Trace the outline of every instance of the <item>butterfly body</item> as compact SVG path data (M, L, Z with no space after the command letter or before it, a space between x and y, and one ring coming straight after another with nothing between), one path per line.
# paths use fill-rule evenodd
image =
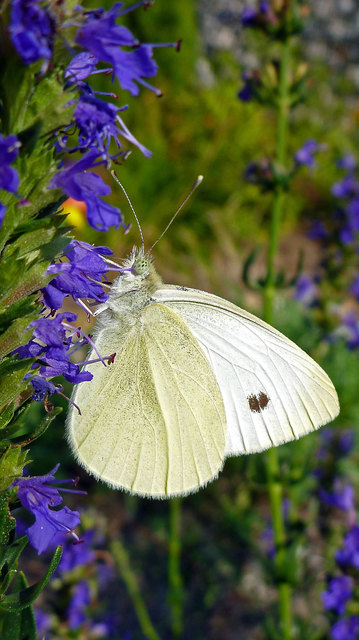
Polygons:
M259 451L300 437L334 418L340 410L335 390L326 373L306 354L283 335L253 315L218 297L204 292L163 284L150 259L140 250L134 250L124 265L123 273L113 284L108 301L102 306L94 336L96 348L102 355L117 354L113 364L106 368L99 362L87 366L94 379L75 388L73 400L81 408L81 416L72 408L68 421L68 437L74 453L86 469L111 485L142 495L162 498L190 493L214 478L220 470L226 456Z

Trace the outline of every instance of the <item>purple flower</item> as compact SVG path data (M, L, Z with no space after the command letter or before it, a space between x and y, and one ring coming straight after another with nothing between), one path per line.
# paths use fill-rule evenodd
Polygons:
M353 350L359 347L359 320L355 313L349 312L344 316L342 324L346 335L346 343L349 349Z
M339 433L339 445L340 453L343 455L348 455L351 451L353 448L355 439L355 435L354 431L348 430L343 430L343 431Z
M267 16L270 10L270 3L262 0L259 4L259 9L257 10L253 8L247 7L243 9L241 17L242 27L252 27L257 25L261 20Z
M332 185L331 191L334 196L338 198L346 198L351 197L359 193L359 183L355 178L353 174L348 174L341 180L337 182Z
M343 615L345 611L348 600L352 597L353 591L353 579L347 576L341 576L333 578L329 581L327 590L321 593L324 609L334 611L339 615Z
M61 188L70 197L76 200L83 201L87 204L87 217L88 221L92 227L100 231L108 231L111 226L118 228L122 226L127 230L128 228L123 221L120 210L105 202L97 197L111 194L111 188L103 181L101 177L91 172L86 170L93 167L96 161L98 154L98 150L91 150L82 158L74 164L67 167L56 174L49 184L50 188Z
M329 492L323 489L319 489L319 495L321 499L325 504L329 506L338 508L343 511L352 511L355 509L354 498L354 490L352 486L348 483L344 485L337 477L334 482L333 492Z
M55 25L54 20L45 4L39 0L12 0L11 5L10 30L10 38L15 48L25 64L31 64L42 58L49 59L52 57L53 44Z
M59 565L59 571L63 573L71 571L79 566L84 566L92 563L95 559L95 555L93 549L89 546L93 543L94 532L93 530L89 530L84 533L81 544L71 544L68 542L64 543L63 552Z
M317 286L313 279L303 273L297 280L296 285L294 296L295 300L302 302L305 306L309 307L313 305L317 299L318 295Z
M328 238L329 234L327 229L325 225L322 221L318 220L315 220L312 224L310 229L307 235L310 238L314 240L325 240Z
M63 262L50 265L47 270L47 273L60 273L42 290L46 305L53 310L61 308L65 296L71 295L75 302L82 298L90 298L102 303L108 298L99 282L94 282L94 280L101 281L103 275L109 271L109 266L102 256L111 255L112 251L106 247L95 247L84 242L76 241L72 241L64 252L69 262Z
M16 479L11 486L18 486L18 497L23 507L27 509L35 516L35 523L27 529L27 534L32 545L40 554L50 547L54 542L54 538L58 539L58 534L71 534L77 542L79 540L78 536L72 530L80 524L80 517L78 511L73 511L65 506L58 510L54 510L53 507L58 507L62 502L62 498L59 491L64 491L74 493L84 494L86 492L66 489L58 489L52 485L60 482L65 483L75 483L71 479L56 481L55 474L59 467L58 463L53 470L42 476L26 476Z
M52 382L40 375L36 375L31 378L31 384L34 390L34 392L32 396L35 401L43 401L48 393L49 396L57 392L58 392L59 388L55 386Z
M359 568L359 526L355 524L349 532L345 537L344 542L344 546L342 549L338 550L335 556L337 562L342 565L350 565L357 569Z
M343 169L349 171L353 171L356 167L357 163L354 155L350 153L349 153L347 154L346 154L342 157L338 159L336 163L338 168Z
M313 139L308 139L300 149L298 149L294 155L294 158L297 166L307 166L313 168L315 164L314 154L324 149L324 145L320 145Z
M74 112L75 124L78 130L78 144L71 148L65 150L70 151L93 149L97 149L99 154L105 159L110 158L115 158L118 154L114 155L109 152L109 147L112 139L114 139L118 147L122 147L119 136L121 136L139 148L146 157L150 157L152 153L138 141L128 130L118 112L124 109L117 106L111 103L101 100L90 94L82 96L79 101ZM65 147L67 140L67 129L65 129L61 144Z
M86 609L90 603L90 589L87 581L81 580L74 587L71 600L67 612L68 625L70 629L75 629L81 626L87 620Z
M250 102L253 98L255 94L255 88L260 85L259 75L258 72L244 71L242 73L242 78L244 82L243 86L240 90L237 95L239 99L243 102Z
M346 618L341 619L334 624L331 630L331 636L333 640L358 640L359 636L359 617L354 614L353 616Z
M85 49L91 52L96 58L111 65L121 87L136 97L139 93L139 88L136 83L143 85L160 95L159 91L147 83L144 78L155 76L158 68L153 59L153 45L140 45L129 30L123 26L115 24L116 18L122 14L121 8L124 3L117 3L113 8L106 12L90 12L85 22L80 28L76 37L76 42ZM136 47L133 51L123 50L122 47Z
M0 133L0 188L16 195L19 184L19 176L17 170L9 166L14 162L18 155L19 148L21 144L15 135L10 135L4 138ZM0 225L1 227L6 211L6 207L0 202Z
M95 72L98 63L98 59L92 54L87 52L82 52L74 57L69 64L65 70L64 76L69 84L78 84L80 83Z
M46 379L61 375L71 383L78 383L91 380L93 376L89 371L84 370L80 371L80 366L69 361L71 354L70 350L91 341L87 339L73 343L72 338L76 331L72 326L66 323L76 320L76 315L68 312L58 314L55 318L42 317L30 324L28 328L34 328L33 337L28 344L18 348L13 352L20 358L36 357L41 361L32 364L32 368L38 372L34 376L30 373L25 376L31 383L34 388L33 399L42 401L46 395L56 392L61 392L61 387L57 387Z
M356 276L351 285L349 289L349 290L356 299L359 300L359 275L357 276Z
M52 623L50 615L42 611L38 608L34 606L34 614L36 623L36 627L38 634L42 637L51 629Z
M257 16L257 10L253 8L249 7L245 7L242 12L241 17L242 26L247 27L251 27L255 23Z

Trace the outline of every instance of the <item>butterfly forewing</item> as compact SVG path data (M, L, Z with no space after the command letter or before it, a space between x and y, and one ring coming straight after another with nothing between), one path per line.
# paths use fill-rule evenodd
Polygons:
M78 460L91 472L115 487L122 487L138 494L156 497L167 497L191 492L215 477L222 466L225 453L226 428L223 400L211 367L196 339L181 318L172 310L160 304L150 304L142 310L139 321L124 329L114 330L113 324L100 330L94 343L101 354L117 352L114 363L105 368L100 362L87 367L94 376L92 382L80 384L76 389L73 400L81 408L81 416L73 409L68 420L68 437Z
M158 302L165 304L179 315L197 338L211 366L220 388L225 405L227 424L226 455L254 452L295 439L332 420L340 411L336 392L328 376L315 361L282 334L251 314L220 298L204 292L165 285L152 296Z

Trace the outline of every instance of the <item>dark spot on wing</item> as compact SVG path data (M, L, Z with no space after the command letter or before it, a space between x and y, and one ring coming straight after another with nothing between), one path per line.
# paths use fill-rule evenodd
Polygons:
M256 395L252 395L248 397L248 401L250 409L253 412L260 413L260 407L258 399Z
M260 409L262 410L268 405L269 399L267 395L265 393L261 392L260 392L258 396L258 400Z
M249 407L252 412L259 413L267 407L269 400L268 396L263 392L261 392L257 395L251 394L253 395L248 396L248 401Z
M177 286L176 289L184 291L188 291L189 289L187 287L183 286Z

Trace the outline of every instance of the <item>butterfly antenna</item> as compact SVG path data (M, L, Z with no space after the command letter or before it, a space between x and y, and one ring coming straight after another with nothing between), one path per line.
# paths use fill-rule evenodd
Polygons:
M133 206L129 197L125 189L119 180L114 170L111 170L111 174L113 178L116 182L121 188L129 204L132 211L138 227L140 235L142 248L142 249L144 253L144 240L142 230L137 216Z
M149 251L151 251L154 247L164 235L175 219L178 214L182 209L189 199L193 193L202 182L203 180L203 176L199 175L188 193L177 209L165 228L159 237L150 248Z

